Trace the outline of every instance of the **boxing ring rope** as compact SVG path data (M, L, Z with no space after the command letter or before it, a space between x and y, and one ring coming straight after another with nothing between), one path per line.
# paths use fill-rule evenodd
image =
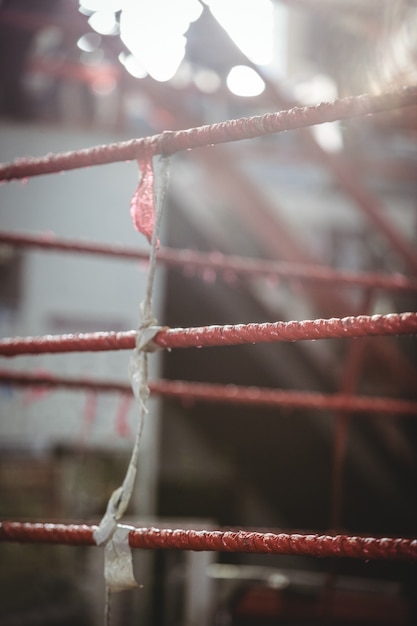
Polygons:
M333 284L340 286L357 286L396 291L417 291L417 279L398 273L391 275L374 272L358 272L335 270L327 266L313 266L299 263L279 262L224 254L217 251L204 253L193 250L163 247L158 252L157 262L168 266L181 267L186 271L209 268L219 272L226 282L236 276L292 279ZM19 248L89 254L129 260L148 261L149 253L117 244L104 244L59 238L49 234L33 235L0 231L0 244L9 245Z
M414 105L417 101L417 87L407 87L389 94L356 96L308 107L296 107L290 110L178 131L170 131L154 136L37 158L24 158L0 166L0 181L8 181L118 161L149 159L156 154L169 155L179 151L262 136L327 122L364 116ZM417 560L417 539L386 537L382 538L341 535L266 533L247 531L220 531L173 530L132 528L127 537L131 548L232 551L277 554L289 554L360 559ZM417 332L417 313L406 313L256 324L160 329L151 340L149 349L203 347L263 342L292 341L412 334ZM416 403L384 398L363 398L339 394L332 396L318 394L191 383L179 381L158 381L151 384L153 392L168 396L229 402L234 401L286 406L416 414ZM31 354L131 349L135 347L136 331L114 333L98 333L4 339L0 341L0 355L10 357L25 354ZM95 526L64 524L2 522L0 526L0 540L45 543L65 543L73 545L96 545L94 538ZM337 273L326 268L304 268L298 276L296 267L261 262L221 257L218 264L248 275L278 273L316 280L338 281L343 275L347 282L369 286L375 276ZM41 384L47 386L63 386L127 393L127 386L114 383L61 379L5 371L1 380L14 384ZM139 258L144 256L97 244L68 243L51 241L50 249L56 249ZM161 260L170 263L213 264L213 258L207 255L187 252L161 251ZM391 289L416 289L415 281L404 277L380 277L375 286ZM2 243L39 247L40 240L8 237L4 233ZM49 247L45 238L44 247Z
M231 325L217 325L183 328L163 328L156 333L151 342L153 348L192 348L239 345L253 343L287 342L339 338L357 338L367 336L379 336L400 335L417 333L417 313L407 312L399 314L350 316L343 318L335 318L269 323L255 323ZM135 347L136 330L115 332L103 332L7 338L0 341L0 356L10 357L27 354L78 352L89 352L131 349Z
M127 536L130 548L151 549L165 549L230 552L283 555L299 555L321 557L351 558L369 560L386 560L417 561L417 539L383 537L379 538L342 535L323 535L315 534L258 532L241 530L235 531L231 530L221 531L144 528L132 528ZM95 546L93 534L97 526L67 524L49 524L9 522L2 522L0 526L0 541Z
M121 161L135 160L160 154L171 155L176 152L258 137L262 136L334 121L366 116L372 114L394 110L403 107L415 105L417 98L417 87L407 86L397 91L385 94L352 96L330 102L324 102L313 106L297 107L287 110L246 118L241 118L179 131L167 131L158 135L58 154L53 154L38 158L21 158L11 163L0 166L0 181L8 181L96 165L101 165Z
M314 392L289 391L251 386L246 387L230 384L226 385L207 383L199 383L175 380L159 380L148 383L151 394L190 402L195 401L302 409L341 411L360 413L381 413L385 414L417 416L417 402L381 397L358 396L350 394L336 393L332 395ZM132 390L130 385L114 381L96 380L89 378L72 378L43 373L18 372L0 369L0 383L21 387L33 386L44 388L61 388L73 390L84 390L131 395Z

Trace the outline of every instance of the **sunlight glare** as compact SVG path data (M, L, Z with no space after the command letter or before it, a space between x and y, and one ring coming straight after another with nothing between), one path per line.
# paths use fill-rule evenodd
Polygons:
M102 35L112 35L118 33L118 26L116 18L114 13L110 11L105 10L101 10L92 14L88 21L89 24L93 30Z
M124 4L124 0L80 0L80 7L85 10L91 12L103 11L116 12L122 9Z
M153 79L163 82L169 80L174 76L185 55L186 40L184 36L188 29L191 22L197 20L201 13L203 6L196 0L178 0L174 3L170 0L125 0L125 4L121 14L120 23L120 34L122 41L143 66Z
M264 65L271 63L273 56L273 8L271 0L205 0L214 16L227 32L236 44L253 63Z
M337 85L331 77L323 74L317 74L309 80L296 86L294 91L298 101L305 105L313 105L325 101L330 101L335 100L338 96ZM328 152L334 153L339 152L343 149L343 137L341 129L341 125L339 121L335 121L318 125L312 127L311 131L322 148Z
M85 52L91 52L95 50L100 46L101 42L101 37L99 34L90 32L83 35L78 39L77 43L77 47L81 50Z
M247 66L239 65L233 67L228 74L226 82L230 91L236 95L246 97L254 97L259 95L265 90L265 84L261 77L251 68Z
M119 55L119 61L123 64L126 69L133 77L138 78L145 78L148 74L146 70L143 66L134 55L130 54L126 55L124 52Z

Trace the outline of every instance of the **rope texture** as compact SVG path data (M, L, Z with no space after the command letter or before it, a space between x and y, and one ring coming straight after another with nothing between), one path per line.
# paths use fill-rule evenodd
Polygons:
M162 348L183 348L224 346L263 342L274 342L339 338L356 338L366 336L417 334L417 312L406 312L398 314L349 316L344 318L335 318L255 324L257 323L219 326L219 325L185 328L163 328L153 338L153 343ZM122 332L103 332L79 334L51 335L32 337L16 337L0 340L0 356L11 356L30 354L121 350L134 348L136 344L136 330Z
M221 530L216 531L175 529L137 528L129 532L129 544L132 548L149 549L172 549L206 551L262 553L286 555L299 555L321 557L349 558L371 560L400 560L417 561L417 539L385 537L381 538L343 535L296 534L266 532ZM77 525L6 522L0 523L0 541L81 545L96 545L92 536L97 526Z
M262 276L270 278L278 277L308 281L316 281L344 286L355 285L376 289L417 291L417 280L398 273L391 275L382 273L366 272L360 273L336 270L325 266L314 266L298 263L277 262L224 254L217 251L205 253L187 249L177 249L165 247L158 250L157 262L171 266L182 267L186 270L185 274L190 275L195 271L209 267L227 282L231 282L238 275L253 277ZM103 244L58 238L52 235L32 235L0 231L0 243L17 247L101 255L148 262L149 252L114 244Z
M376 413L417 416L417 402L381 397L370 397L339 393L331 395L314 392L286 391L277 389L238 386L231 384L226 385L169 380L160 380L148 383L151 394L182 400L262 406L283 407L302 409ZM118 393L128 395L132 393L131 386L120 382L78 378L57 377L51 374L41 374L0 370L0 382L18 386L38 386L46 388L63 388L75 390L92 390L98 392Z
M328 122L364 116L412 105L417 103L417 86L407 86L398 91L386 94L372 95L365 94L323 103L314 106L298 107L278 112L246 118L241 118L179 131L167 131L161 134L149 137L93 147L81 150L57 154L52 154L39 158L22 158L0 167L0 180L7 181L96 165L112 163L117 161L136 160L146 155L169 155L180 151L234 141L242 140Z

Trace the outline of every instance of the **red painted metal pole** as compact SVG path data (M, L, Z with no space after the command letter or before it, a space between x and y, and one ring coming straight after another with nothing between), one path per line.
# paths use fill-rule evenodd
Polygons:
M175 329L165 328L156 334L152 341L157 346L164 348L180 348L226 346L262 342L273 342L326 339L333 338L354 338L366 336L417 334L417 313L407 312L399 314L365 316L297 321L255 324L257 323L219 326L219 325ZM26 354L109 351L135 348L136 342L136 331L86 333L82 334L50 335L35 337L17 337L0 340L0 356L13 356Z
M378 197L361 181L361 172L356 169L341 155L336 155L323 149L312 134L305 129L300 135L307 149L313 156L317 157L334 177L340 186L379 231L383 233L389 243L405 260L415 275L417 271L417 253L411 243L385 215L384 207ZM281 91L276 84L261 72L262 77L275 103L287 107L295 106ZM259 69L250 60L245 57L246 62L259 74Z
M237 275L252 276L277 277L335 284L339 286L354 286L371 287L375 289L417 291L417 280L398 273L391 275L382 273L338 271L326 266L297 263L277 262L223 254L219 252L205 253L185 249L161 248L158 252L157 261L163 264L197 270L209 267L218 272L220 278L231 276L223 272L233 272ZM0 243L21 248L38 249L49 251L59 251L73 253L81 253L114 257L127 260L148 261L149 252L114 244L103 244L58 238L53 235L32 235L0 231Z
M382 538L341 535L296 534L267 532L220 530L211 531L205 530L166 529L150 528L132 528L129 534L129 544L132 548L149 549L168 549L202 551L238 552L325 557L350 558L368 560L394 560L417 561L417 539L386 537ZM76 545L95 545L93 533L97 526L54 524L37 524L13 522L0 522L0 541Z
M133 160L145 155L163 154L168 155L179 151L257 137L327 122L358 117L417 104L417 87L405 87L398 92L376 95L364 95L349 97L328 103L305 107L295 107L291 109L248 118L244 118L178 131L169 131L155 136L89 148L71 152L49 155L39 158L21 158L12 163L0 166L0 180L8 181L23 178L119 161Z
M329 155L317 145L312 142L310 148L318 151L320 158L330 170L338 182L350 198L352 198L360 210L366 215L368 219L376 229L376 232L381 232L394 250L404 259L414 274L417 274L417 253L412 241L406 238L392 221L388 217L384 206L375 193L368 189L361 179L361 174L350 165L346 159L333 155Z
M338 413L335 426L333 448L333 462L331 504L330 526L334 531L341 527L343 494L343 478L349 426L351 410L343 410ZM340 389L342 395L353 395L357 386L364 357L367 339L362 337L360 340L350 343L348 349ZM360 311L367 312L371 310L374 299L374 290L368 289L363 295L363 300L360 306Z
M325 394L314 392L301 392L267 388L201 383L173 380L159 380L148 383L151 394L180 400L276 407L283 407L310 410L347 411L358 413L373 413L417 416L417 402L380 397L355 396L347 393ZM130 385L121 382L90 379L61 377L43 373L39 374L6 370L0 370L0 383L16 386L37 386L47 388L62 388L76 390L90 390L101 392L119 393L128 395L132 393Z

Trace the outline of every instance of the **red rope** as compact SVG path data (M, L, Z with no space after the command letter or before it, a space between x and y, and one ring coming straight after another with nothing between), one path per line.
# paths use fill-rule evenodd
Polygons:
M149 387L152 394L184 400L247 405L284 407L299 409L305 409L373 413L388 413L396 415L410 415L417 416L417 402L401 400L390 398L358 396L340 393L331 395L314 392L304 392L254 387L243 387L230 384L226 385L164 380L149 382ZM4 370L0 370L0 382L18 386L37 386L51 388L64 388L76 390L91 390L99 392L113 392L131 395L131 386L122 382L62 377L46 374L37 374Z
M150 137L94 147L87 149L35 158L23 158L0 167L0 180L11 180L112 162L138 159L145 154L172 154L179 151L221 143L247 139L332 121L353 118L395 109L416 104L417 98L417 87L408 86L396 92L377 95L362 95L306 107L295 107L291 109L248 118L242 118L180 131L170 131Z
M181 348L235 345L262 342L272 342L325 339L332 338L354 338L366 336L417 334L417 313L407 312L399 314L395 314L323 319L255 324L257 323L219 326L219 325L185 328L164 328L153 338L153 343L162 348ZM80 334L52 335L33 337L17 337L0 340L0 355L9 356L28 354L122 350L135 348L136 330L118 332L101 332Z
M352 558L370 560L400 560L417 561L417 540L413 539L385 537L381 538L340 535L297 534L245 531L220 531L144 528L137 528L129 532L129 543L132 548L149 549L176 549L185 550L260 553L322 557ZM0 541L5 541L81 545L95 545L93 533L97 526L56 524L4 522L0 524Z
M80 545L95 545L93 534L96 527L87 525L46 523L30 523L10 522L0 522L0 541L5 541L31 543L46 543L57 544Z
M105 351L129 349L133 349L135 346L136 330L122 332L100 332L80 334L56 335L57 336L49 335L37 337L27 337L23 338L19 337L1 340L0 343L0 355L7 356L12 356L24 354L57 353L69 352L98 351Z
M158 334L155 338L155 343L161 347L169 348L204 347L226 345L235 345L258 342L270 342L308 340L348 337L354 338L371 335L389 335L417 333L417 313L403 313L401 314L365 316L297 321L256 324L254 323L233 325L178 329L169 329Z
M40 373L24 372L0 369L0 382L4 384L9 384L15 386L36 386L48 388L60 388L74 390L90 390L100 392L118 393L128 395L132 395L132 389L130 385L125 382L98 380L85 377L81 378L73 378L62 376L58 376L44 372Z
M256 276L294 278L301 280L324 282L342 286L356 285L364 287L380 288L388 290L404 290L417 291L417 279L410 278L398 273L391 275L380 273L360 273L345 271L338 271L328 267L254 259L231 255L225 255L219 252L205 253L185 249L161 248L158 252L158 262L171 266L179 266L188 269L204 269L209 267L217 272L226 279L231 275L224 271L247 276ZM20 247L118 257L124 259L149 261L149 252L114 244L103 244L58 238L52 235L29 235L0 231L0 243Z
M312 534L265 533L249 531L209 531L157 529L151 528L131 531L129 538L130 546L136 548L151 548L204 550L295 555L300 555L320 557L339 557L372 559L417 560L417 540L394 538L385 538L359 537L340 535L333 536Z
M345 410L356 412L390 413L417 416L417 402L399 400L387 398L367 397L358 397L341 394L328 395L314 392L302 392L253 387L241 387L233 385L225 385L162 380L150 384L151 392L168 397L191 400L202 400L208 402L218 402L234 404L276 406L302 409L325 410Z

